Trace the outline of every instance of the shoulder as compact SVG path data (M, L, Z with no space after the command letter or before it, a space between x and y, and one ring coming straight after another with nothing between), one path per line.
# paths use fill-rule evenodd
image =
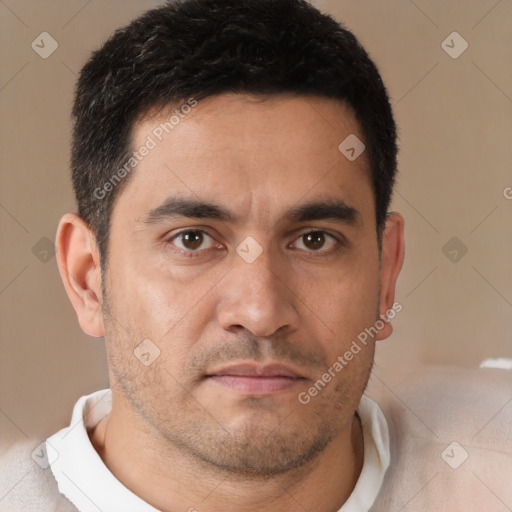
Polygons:
M59 492L57 483L50 468L48 459L52 454L48 455L44 441L38 440L33 440L17 444L6 451L0 458L0 512L76 512L76 508Z
M505 503L512 504L512 491L509 480L512 473L512 371L493 369L433 366L423 368L397 386L387 386L383 379L374 379L371 387L389 425L391 444L391 463L380 498L385 505L378 510L390 510L408 506L415 510L475 510L493 509L491 503L498 509Z
M389 392L383 404L391 418L400 425L404 422L418 434L424 432L427 437L437 437L444 434L451 434L465 440L490 444L505 450L512 448L512 371L486 368L463 368L447 366L431 366L422 368L413 376L408 378Z

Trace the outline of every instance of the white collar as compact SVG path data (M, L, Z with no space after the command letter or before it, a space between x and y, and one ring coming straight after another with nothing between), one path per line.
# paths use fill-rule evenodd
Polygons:
M158 512L158 510L145 502L124 486L109 470L95 450L90 440L86 429L94 427L99 421L111 411L112 403L112 395L108 388L80 398L74 407L70 426L66 427L50 437L47 441L51 448L46 449L48 453L52 453L52 447L57 453L57 457L51 464L51 469L57 481L60 492L77 507L80 512Z
M80 398L74 407L70 426L66 427L47 439L47 451L49 455L51 469L58 484L59 491L82 512L159 512L155 508L145 502L129 490L111 473L95 450L86 431L93 427L112 410L112 395L108 388ZM358 410L362 425L364 442L364 461L362 470L353 492L338 512L366 512L372 505L379 492L390 461L389 434L386 420L379 406L371 399L363 395Z

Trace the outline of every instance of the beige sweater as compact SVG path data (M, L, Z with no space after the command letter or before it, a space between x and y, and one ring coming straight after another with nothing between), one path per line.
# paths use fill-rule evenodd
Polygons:
M465 369L449 367L430 367L392 390L374 374L366 393L379 403L387 419L390 431L391 461L383 485L371 512L512 512L512 371L492 369ZM0 460L0 512L76 512L76 508L59 493L56 482L50 469L41 469L29 455L40 442L36 441L13 447Z
M408 512L512 512L512 371L493 369L467 369L444 367L431 367L391 391L374 375L368 394L380 404L387 418L390 431L391 462L379 495L371 510L375 512L399 511Z

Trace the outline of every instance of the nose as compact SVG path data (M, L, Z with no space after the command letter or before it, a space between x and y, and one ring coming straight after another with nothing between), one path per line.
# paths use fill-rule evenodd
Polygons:
M224 281L222 291L222 297L218 304L217 314L220 326L226 330L231 331L243 327L249 331L255 336L267 337L272 335L278 330L290 332L297 328L299 320L298 307L299 300L290 280L290 272L285 267L283 261L279 266L278 255L272 255L268 250L264 250L256 260L251 263L245 261L237 255L234 255L235 260L233 269L229 272Z

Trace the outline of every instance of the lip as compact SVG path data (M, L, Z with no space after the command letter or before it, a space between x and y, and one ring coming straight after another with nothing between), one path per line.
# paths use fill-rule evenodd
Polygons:
M270 394L286 390L304 380L298 371L286 365L275 363L266 364L248 363L243 364L235 364L227 366L211 371L206 377L217 384L244 393L254 395L261 395Z
M278 363L267 363L263 364L254 362L255 363L241 363L229 365L215 369L208 373L208 376L230 375L233 376L260 377L282 377L301 378L300 373L289 366Z

